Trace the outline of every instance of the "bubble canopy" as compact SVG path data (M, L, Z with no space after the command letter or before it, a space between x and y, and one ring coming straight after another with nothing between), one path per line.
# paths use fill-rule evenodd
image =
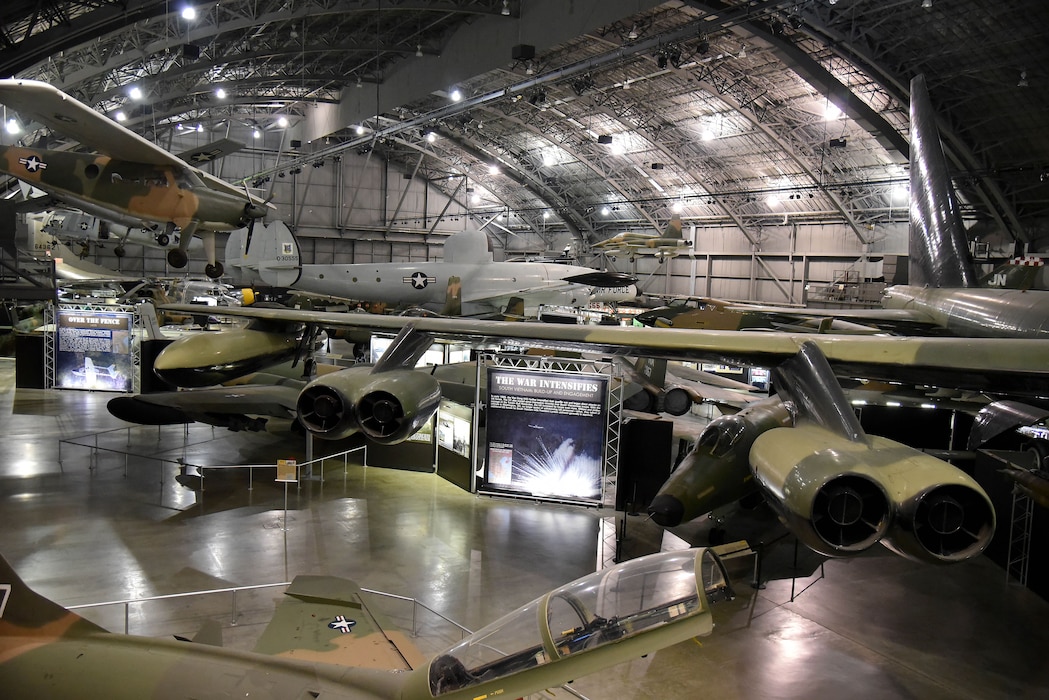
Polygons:
M536 670L588 657L601 657L601 666L618 662L608 656L628 658L695 636L709 634L713 626L709 613L710 604L733 596L722 562L712 550L701 548L646 556L588 575L542 596L461 641L435 657L429 667L429 688L435 698L471 686L512 684L510 677L523 671ZM572 669L587 672L588 664L571 663Z

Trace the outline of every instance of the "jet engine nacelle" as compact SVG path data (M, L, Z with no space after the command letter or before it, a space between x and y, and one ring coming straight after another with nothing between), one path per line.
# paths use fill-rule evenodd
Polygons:
M813 425L768 431L756 440L749 455L756 480L782 518L806 545L824 554L839 556L857 552L878 541L897 553L917 561L945 563L965 560L981 553L989 543L995 529L995 514L988 496L971 477L950 464L902 444L881 437L869 436L866 441L855 442Z
M298 398L296 407L300 424L315 435L327 439L341 439L359 430L372 439L383 444L393 444L405 440L429 420L438 407L441 395L439 382L431 376L418 371L397 369L375 373L369 366L343 370L314 380L303 389Z
M892 508L883 480L885 471L896 462L897 456L882 449L870 447L867 442L855 442L816 425L803 425L795 428L776 428L760 435L754 442L749 455L751 467L756 481L772 507L795 535L810 548L828 556L847 556L866 550L887 534L892 518ZM893 449L903 449L921 457L926 456L896 443L891 443Z
M974 479L946 462L918 453L918 458L908 462L911 466L893 478L889 492L896 512L894 521L882 544L898 554L921 562L948 563L963 561L978 555L987 547L994 533L996 522L995 512L988 496Z

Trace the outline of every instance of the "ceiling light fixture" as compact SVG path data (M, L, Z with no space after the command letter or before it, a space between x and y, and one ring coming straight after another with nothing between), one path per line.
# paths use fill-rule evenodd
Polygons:
M186 20L189 21L196 19L197 15L195 8L191 6L185 6L181 12L181 17Z
M261 138L261 134L260 130L256 128L256 129L253 130L253 139L257 139Z
M362 125L358 125L355 130L357 135L363 135L365 131L365 127Z
M280 116L278 119L278 126L282 128L286 128L287 127L289 123L288 119L284 116Z
M639 36L636 24L634 24L628 34L628 39L632 40L636 40Z
M363 82L360 76L357 77L356 86L358 88L362 88L363 86Z
M123 122L127 120L127 118L126 114L122 111L118 111L115 116L116 120L119 122Z
M128 92L130 98L137 101L143 99L143 93L141 89L137 86L132 86Z
M420 57L420 58L424 56L422 49L421 44L417 44L417 48L415 53L416 57Z
M454 88L450 94L450 98L453 102L457 102L461 101L462 97L462 93L458 88Z
M501 12L502 16L509 16L511 13L509 4L509 0L503 0Z
M221 86L215 90L216 97L221 100L227 98L227 93Z
M922 0L921 5L922 8L927 9L931 9L933 4L932 0Z
M1025 68L1020 71L1020 77L1016 87L1028 87L1029 85L1027 78L1027 73Z

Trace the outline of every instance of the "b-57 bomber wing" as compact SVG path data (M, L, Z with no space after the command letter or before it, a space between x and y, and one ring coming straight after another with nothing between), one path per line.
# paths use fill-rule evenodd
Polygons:
M697 330L504 322L448 318L418 318L244 307L220 309L214 313L277 321L306 323L325 328L368 328L395 332L407 323L438 338L464 340L478 344L519 344L527 346L615 355L638 355L690 361L702 360L734 365L772 367L795 355L804 342L814 342L830 362L836 375L1017 395L1049 395L1049 341L1038 339L926 337L894 337ZM196 308L184 305L163 305L162 309L190 313Z

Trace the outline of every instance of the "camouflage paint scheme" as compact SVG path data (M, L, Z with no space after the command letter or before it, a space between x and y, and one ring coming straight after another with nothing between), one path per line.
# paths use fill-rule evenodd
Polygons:
M426 662L403 635L366 607L361 590L352 582L328 576L297 576L253 652L231 650L209 644L111 634L30 590L0 557L0 685L5 700L128 698L331 698L353 700L424 700L435 697L454 700L525 696L713 630L711 606L733 596L723 565L712 550L700 549L649 555L584 577L555 590L493 623ZM513 645L500 652L494 646L493 637Z
M170 236L176 227L182 230L180 245L168 252L168 262L176 267L185 267L189 242L195 234L203 237L209 265L206 271L211 277L221 276L222 269L215 257L214 232L241 228L266 215L269 206L256 197L197 168L46 83L27 80L0 80L0 104L18 112L24 122L34 121L100 152L89 154L10 146L0 148L0 170L90 213L110 217L128 226L161 225ZM193 162L207 162L224 148L188 154Z

